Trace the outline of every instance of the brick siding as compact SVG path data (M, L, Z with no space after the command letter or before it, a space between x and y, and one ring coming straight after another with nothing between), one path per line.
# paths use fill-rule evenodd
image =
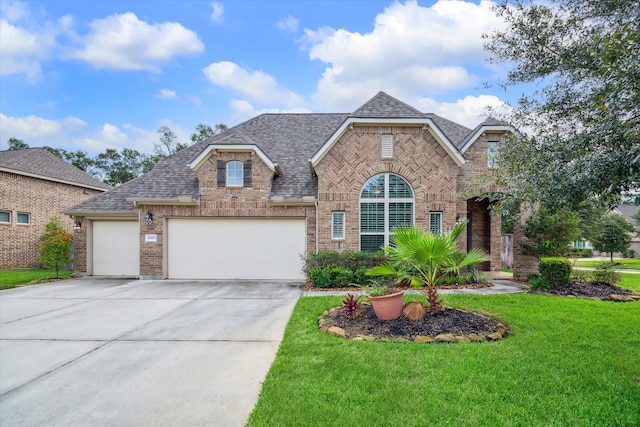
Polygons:
M62 225L73 233L73 219L59 212L81 202L100 193L98 190L89 189L89 194L84 194L84 187L65 184L27 176L5 172L0 172L0 210L6 210L11 211L11 224L0 223L0 268L4 269L13 268L28 268L40 266L36 259L38 255L38 242L45 229L45 224L53 217L59 218ZM17 224L17 212L30 213L30 224ZM79 242L77 238L73 251L84 250L78 247Z

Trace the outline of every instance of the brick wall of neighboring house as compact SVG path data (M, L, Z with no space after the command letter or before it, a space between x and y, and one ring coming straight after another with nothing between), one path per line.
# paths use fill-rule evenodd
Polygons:
M437 142L428 131L420 127L354 126L341 137L316 167L319 183L319 213L318 240L320 248L343 249L357 250L359 246L359 203L361 190L368 179L380 173L394 173L404 178L413 189L415 201L415 224L428 228L429 211L441 211L443 215L443 230L451 229L455 224L457 197L456 193L458 166ZM345 211L345 237L343 241L331 239L331 211ZM393 134L393 157L389 159L382 159L382 134Z
M165 218L178 217L241 217L306 218L307 240L307 250L311 251L315 250L315 207L271 206L268 200L273 173L257 156L251 153L236 153L216 152L196 171L200 184L201 194L199 204L195 206L156 205L150 206L140 205L139 210L141 256L140 261L140 276L163 276L163 247ZM252 159L252 187L217 187L217 160L245 162L243 161ZM157 234L157 243L144 243L144 234ZM154 218L152 226L146 224L144 217L147 211L152 211Z
M45 225L53 216L58 217L63 225L73 233L73 219L59 212L98 194L98 190L88 190L90 194L84 194L84 187L76 186L5 172L0 172L0 210L6 210L11 211L11 224L0 223L0 268L22 268L35 267L40 264L35 260L38 255L38 241L44 231ZM30 224L17 224L17 212L30 214Z
M514 229L513 234L514 238L513 247L513 279L520 281L527 281L529 273L538 272L538 258L530 255L525 255L523 247L518 243L528 240L524 236L522 230L528 216L526 213L522 213L518 219L514 223Z

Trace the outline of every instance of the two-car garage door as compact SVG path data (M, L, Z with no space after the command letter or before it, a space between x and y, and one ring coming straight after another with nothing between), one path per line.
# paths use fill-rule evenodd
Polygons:
M262 279L285 280L304 280L300 255L306 251L306 225L304 219L245 219L176 218L167 220L167 266L169 278L194 279Z

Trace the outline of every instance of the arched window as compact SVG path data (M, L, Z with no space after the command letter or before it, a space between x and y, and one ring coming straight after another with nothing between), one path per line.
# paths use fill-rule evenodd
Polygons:
M236 186L243 187L243 163L239 161L231 161L226 164L226 186Z
M414 221L414 196L410 185L400 176L393 174L386 173L374 176L365 183L360 196L360 249L364 251L377 251L382 247L389 244L389 238L395 227L403 225L412 225Z

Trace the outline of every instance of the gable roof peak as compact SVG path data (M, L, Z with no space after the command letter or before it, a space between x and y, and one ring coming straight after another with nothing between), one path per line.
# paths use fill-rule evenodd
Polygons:
M359 118L423 118L424 114L411 106L393 97L382 91L380 91L372 98L352 113L350 117Z

